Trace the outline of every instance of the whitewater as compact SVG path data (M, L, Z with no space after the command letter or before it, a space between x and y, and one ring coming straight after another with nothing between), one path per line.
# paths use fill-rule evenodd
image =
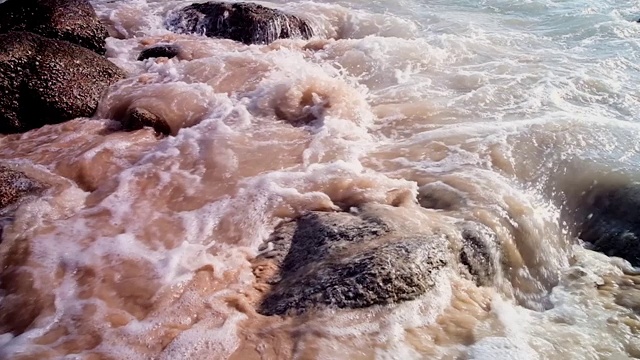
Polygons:
M0 136L0 160L51 186L45 193L20 206L3 232L0 248L3 313L0 317L0 359L623 359L640 358L640 271L622 260L591 251L576 237L573 213L579 197L594 184L624 185L640 179L640 13L640 0L373 0L256 2L307 19L316 31L312 39L281 39L267 45L247 45L229 40L172 33L165 28L166 18L192 1L172 0L96 0L91 3L109 30L106 56L129 75L106 92L94 117L47 126L21 134ZM478 222L493 230L499 242L500 270L493 286L479 286L451 269L423 296L403 303L358 309L322 309L297 316L264 316L255 309L263 295L252 260L264 250L262 244L280 223L312 211L345 211L372 204L409 234L426 228L447 231L457 219ZM167 120L172 134L161 137L149 128L125 133L116 120L132 106L144 107ZM140 51L152 44L177 44L181 51L177 58L137 60Z

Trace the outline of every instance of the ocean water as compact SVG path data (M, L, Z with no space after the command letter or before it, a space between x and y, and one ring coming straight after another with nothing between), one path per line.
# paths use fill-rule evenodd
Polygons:
M318 35L310 40L279 40L271 44L249 46L227 40L172 34L163 27L166 17L190 1L167 0L91 1L110 31L107 56L130 76L107 90L93 119L79 119L17 135L0 136L0 160L50 185L48 192L19 206L0 243L0 359L640 359L640 272L629 264L585 249L575 235L574 212L581 194L595 184L626 184L640 179L640 23L640 2L627 0L280 1L259 3L310 19ZM480 287L448 271L433 290L418 299L397 305L354 310L324 310L297 317L266 317L255 312L261 293L250 261L276 225L308 211L345 209L374 202L410 232L426 227L445 229L460 218L483 223L498 234L501 269L494 287ZM168 119L173 135L161 138L148 129L124 133L115 120L131 106L142 106ZM136 61L140 50L153 43L176 43L183 49L177 59Z

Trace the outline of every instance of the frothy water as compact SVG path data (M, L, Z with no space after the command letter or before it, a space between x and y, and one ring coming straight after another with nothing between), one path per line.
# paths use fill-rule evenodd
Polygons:
M0 159L51 187L44 195L20 205L0 244L1 273L0 357L10 359L285 359L398 359L421 358L466 359L640 359L640 274L623 261L585 250L574 236L571 209L577 196L594 184L625 184L639 179L640 37L640 6L636 1L578 0L339 1L259 2L311 21L317 36L310 40L279 40L269 45L248 46L233 41L173 34L164 29L165 18L190 1L167 0L93 1L99 17L110 27L107 57L129 73L129 78L110 88L93 119L78 119L22 134L0 137ZM371 203L385 207L388 217L409 229L448 228L461 219L479 222L496 232L501 254L500 271L493 286L482 288L452 272L444 272L435 289L418 299L397 305L355 310L323 310L296 317L264 317L254 307L262 295L250 262L278 223L312 210L344 210ZM166 119L173 135L160 139L149 129L122 133L114 120L138 105ZM141 49L153 43L176 43L181 49L178 58L135 61Z

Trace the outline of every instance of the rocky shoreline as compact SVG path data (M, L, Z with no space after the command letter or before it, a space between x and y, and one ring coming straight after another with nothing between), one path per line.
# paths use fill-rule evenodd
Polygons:
M366 204L341 211L310 211L291 219L284 220L265 241L258 256L250 260L262 296L254 305L259 313L266 316L300 316L308 312L326 309L354 309L397 304L419 298L429 292L447 271L452 271L481 287L493 286L502 266L502 250L494 230L478 221L459 221L451 226L456 230L449 234L430 229L409 232L388 221L381 215L393 206ZM77 0L35 1L8 0L0 5L0 97L0 134L26 133L30 130L75 119L92 117L107 88L127 77L126 73L105 57L107 32L99 22L89 2ZM314 36L313 27L305 19L252 3L234 4L211 2L187 6L167 17L166 27L177 33L202 35L233 40L243 44L267 44L282 38L310 39ZM624 187L586 191L575 220L576 236L593 245L593 250L625 259L635 266L640 266L640 225L634 210L640 202L640 184L631 184ZM47 185L0 164L0 209L8 213L30 197L46 191ZM170 137L172 130L167 120L143 107L131 105L115 118L128 132L149 127L159 134ZM162 44L143 48L137 61L149 61L179 57L182 49L176 44ZM445 210L447 206L427 195L421 202L423 207L436 211ZM0 329L11 329L16 336L28 326L2 325ZM0 263L0 274L14 270L9 265Z
M0 61L0 93L5 94L0 100L0 133L6 134L23 132L49 124L55 124L81 117L92 117L102 95L108 87L125 78L126 74L105 58L99 56L105 54L105 39L109 36L106 27L100 23L88 0L9 0L0 4L0 47L3 51ZM310 38L313 34L313 29L306 21L280 11L251 3L234 4L214 2L187 6L171 14L167 20L167 27L177 33L192 34L202 34L210 37L231 39L248 44L267 44L281 38ZM131 108L119 119L127 130L136 130L146 126L154 128L158 133L168 135L170 131L167 121L147 109ZM137 60L142 61L149 58L171 58L177 56L180 50L177 46L168 44L144 49Z

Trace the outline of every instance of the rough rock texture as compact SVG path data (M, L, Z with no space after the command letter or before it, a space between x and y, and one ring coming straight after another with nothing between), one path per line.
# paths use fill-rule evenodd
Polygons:
M415 299L434 287L438 275L443 268L458 262L453 249L461 249L460 257L467 257L468 273L476 274L486 283L493 273L490 269L494 266L481 238L484 234L475 228L469 228L465 239L457 246L451 246L451 241L445 235L400 233L387 225L382 219L346 213L311 212L293 221L285 223L278 227L262 248L263 252L254 260L254 264L274 263L277 270L268 280L272 287L263 300L259 310L262 314L269 315L295 314L319 307L358 308L395 303Z
M0 110L0 133L11 133L22 132L49 124L54 124L80 117L90 117L95 111L99 100L105 88L125 77L123 71L109 61L93 52L65 41L53 40L27 32L14 32L0 36Z
M166 24L170 30L180 33L193 33L202 34L211 37L216 37L230 39L248 44L268 44L278 39L291 38L302 38L307 39L313 36L313 30L307 21L275 9L252 3L238 3L209 2L190 5L172 14L167 20Z
M179 55L181 49L177 45L169 44L164 45L159 45L148 48L143 50L140 54L137 60L140 61L151 58L158 58L160 57L173 58Z
M500 263L497 238L496 234L487 227L478 223L470 222L465 222L459 225L461 231L462 245L459 251L458 259L463 268L479 286L490 286L496 275L496 266Z
M2 243L3 230L4 226L11 223L12 219L11 211L9 207L14 204L19 202L19 200L28 195L40 192L44 189L44 185L30 178L23 173L9 168L5 166L0 165L0 243Z
M100 54L105 54L105 39L109 36L106 27L101 24L88 0L8 0L0 5L0 34L12 31L29 31L49 38L68 41L94 51Z
M165 120L145 109L137 107L135 107L128 110L122 122L123 126L125 130L136 130L141 129L146 126L151 127L159 134L167 135L171 135L171 129L169 125Z
M6 207L15 203L26 195L40 191L43 187L43 185L34 180L31 179L21 172L13 170L7 167L0 165L0 209L6 208Z
M591 197L585 202L588 204L584 222L581 227L580 239L593 244L592 250L598 251L610 256L616 256L627 260L634 266L640 266L640 184L634 184L622 188L602 190L597 190L586 196Z

